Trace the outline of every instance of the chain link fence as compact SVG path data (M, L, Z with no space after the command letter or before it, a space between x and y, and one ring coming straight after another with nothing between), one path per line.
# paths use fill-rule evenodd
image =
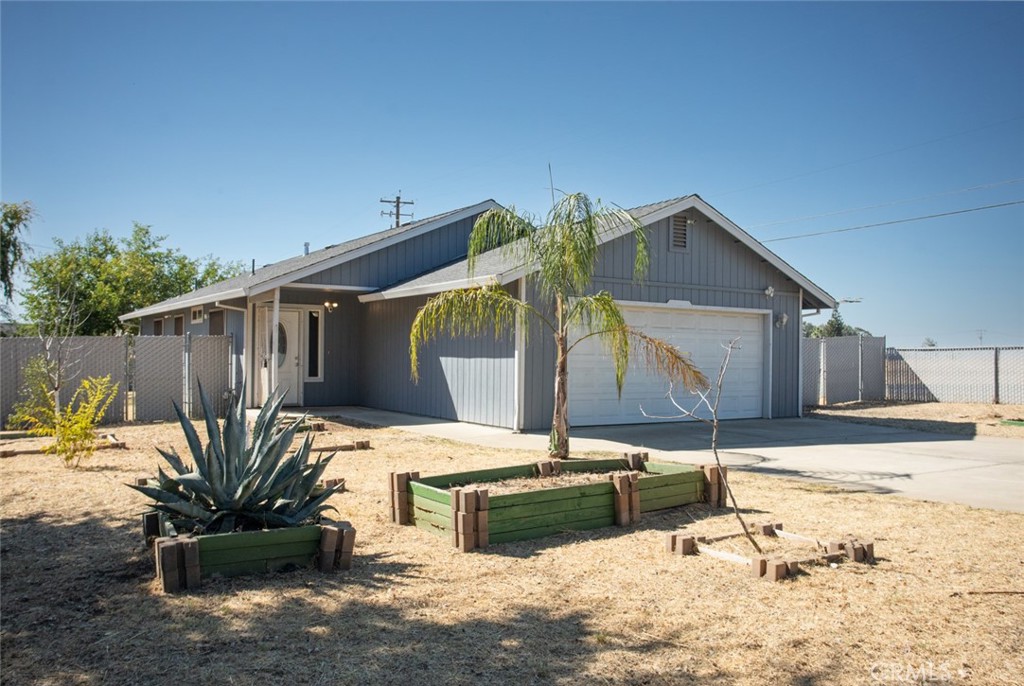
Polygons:
M951 348L887 349L886 354L886 399L898 401L1024 404L1024 347L981 347L977 348Z
M111 375L111 380L119 384L117 396L105 416L104 423L118 423L126 421L175 420L172 402L177 402L193 419L201 416L198 388L200 382L221 417L225 414L236 385L233 370L234 341L232 336L187 336L165 336L73 337L60 343L60 352L66 380L60 394L61 402L67 404L83 378ZM36 338L0 338L0 422L5 427L15 404L19 401L24 383L24 369L32 358L45 354L44 342ZM56 349L51 345L51 360L56 358Z
M885 348L885 337L852 336L828 338L804 338L802 342L803 350L803 396L805 405L825 405L843 402L881 400L885 397L886 385L884 360Z
M855 401L947 402L1024 404L1024 347L942 348L898 349L885 347L884 337L806 338L802 340L803 366L803 396L805 405L824 405Z

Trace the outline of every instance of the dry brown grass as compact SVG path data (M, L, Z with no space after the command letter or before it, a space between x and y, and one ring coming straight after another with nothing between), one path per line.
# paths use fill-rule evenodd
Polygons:
M4 684L354 684L393 683L838 684L905 683L926 673L956 683L1022 683L1024 595L972 594L977 591L1024 591L1024 515L846 491L736 472L732 484L751 521L780 520L792 531L828 539L846 533L876 540L877 565L843 564L836 569L813 567L795 579L776 584L751 578L744 568L704 557L676 558L663 553L663 533L681 528L712 535L736 530L732 513L693 506L645 516L640 526L557 536L463 555L425 531L391 524L387 516L388 471L419 471L424 475L539 461L544 454L476 448L387 429L354 429L332 424L323 444L369 437L374 450L340 453L326 476L347 478L348 491L332 502L359 529L352 571L327 575L312 570L209 582L198 592L176 595L158 594L138 521L146 501L121 483L154 471L159 459L152 445L174 443L183 450L176 425L120 427L117 432L131 450L99 452L77 471L68 471L53 456L22 456L0 460L2 595L2 676ZM748 553L741 538L715 547Z
M815 408L807 415L854 422L965 436L991 436L1024 439L1024 425L1006 424L1002 420L1024 421L1024 405L1013 404L965 403L908 403L886 402L851 402Z

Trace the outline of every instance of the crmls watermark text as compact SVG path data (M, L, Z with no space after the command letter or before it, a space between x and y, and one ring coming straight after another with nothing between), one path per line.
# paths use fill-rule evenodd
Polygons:
M920 664L904 663L876 663L870 666L870 676L873 682L880 683L926 684L933 683L951 683L956 679L970 676L963 670L954 670L946 662L938 663L929 661Z

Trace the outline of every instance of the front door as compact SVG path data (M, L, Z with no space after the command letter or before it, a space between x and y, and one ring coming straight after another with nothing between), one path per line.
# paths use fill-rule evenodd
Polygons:
M300 312L289 310L281 310L279 314L278 346L274 360L277 365L278 387L279 392L285 396L284 405L300 405L302 401L301 376L301 357L302 345L300 340L301 322Z

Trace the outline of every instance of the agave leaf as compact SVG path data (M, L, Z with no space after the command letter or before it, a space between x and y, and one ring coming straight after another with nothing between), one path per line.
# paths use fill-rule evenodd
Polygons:
M179 476L173 480L191 492L205 496L210 499L215 498L210 484L202 476L196 473L192 473Z
M210 514L208 511L174 494L164 490L147 486L135 485L129 484L130 487L150 497L158 503L190 517L202 519L208 518Z
M157 447L157 450L177 473L180 474L188 473L190 470L186 468L181 459L173 449L165 451Z
M208 472L201 442L195 429L176 402L172 401L173 406L183 430L197 469L203 475L208 478Z
M213 454L211 444L207 444L207 461L210 472L209 476L207 480L211 488L214 501L219 509L222 509L228 502L223 486L224 482L224 476L222 471L221 464Z
M255 424L252 448L249 455L260 450L274 438L274 430L276 426L276 419L284 401L284 396L275 392L268 400L258 414Z
M322 494L310 501L303 507L292 514L295 520L300 522L316 514L319 514L327 510L332 510L337 511L335 507L324 504L328 498L336 493L340 486L327 489Z
M230 477L229 481L240 480L244 467L248 461L245 449L245 429L244 418L240 424L234 411L231 407L226 415L224 424L223 435L225 458L231 466L229 473ZM233 493L237 487L228 490Z
M209 439L207 446L207 460L209 461L211 457L218 461L221 472L221 482L226 485L230 483L232 476L229 472L230 467L225 459L221 434L215 413L208 398L200 385L200 396L206 428Z

